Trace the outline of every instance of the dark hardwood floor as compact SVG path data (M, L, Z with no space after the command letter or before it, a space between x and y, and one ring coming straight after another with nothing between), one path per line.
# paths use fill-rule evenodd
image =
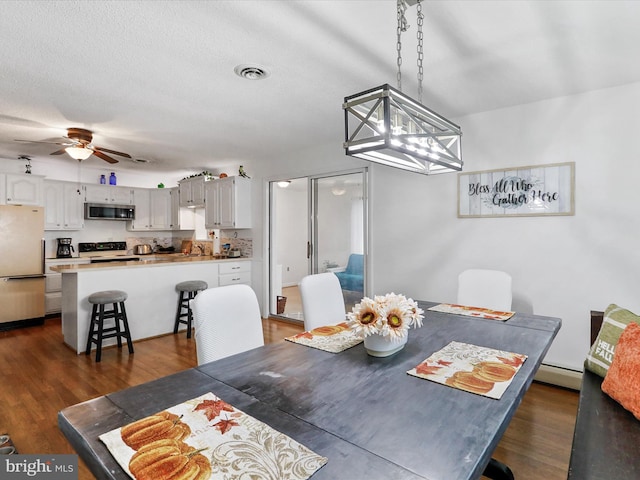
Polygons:
M136 353L132 356L113 348L104 349L101 363L95 363L94 356L79 355L63 344L59 317L45 320L45 325L0 332L0 362L1 366L0 401L0 433L9 433L19 453L75 453L57 427L57 412L67 406L118 390L143 383L196 365L195 339L186 340L186 334L165 336L134 343ZM495 453L494 457L508 464L518 480L545 479L545 480L566 479L578 398L577 392L534 383L523 401ZM264 320L265 343L274 342L303 330L301 326L276 320ZM79 480L94 478L80 460Z

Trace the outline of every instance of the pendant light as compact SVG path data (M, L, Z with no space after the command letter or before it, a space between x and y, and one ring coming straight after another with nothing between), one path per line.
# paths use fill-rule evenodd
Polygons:
M352 156L369 161L424 174L429 174L461 171L463 163L461 157L461 127L422 105L423 53L423 39L422 32L423 18L421 0L417 0L418 47L418 102L402 93L401 76L401 35L407 28L405 13L407 6L407 0L397 0L397 16L398 20L397 33L397 89L387 84L345 97L343 107L345 118L345 139L344 146L346 155Z

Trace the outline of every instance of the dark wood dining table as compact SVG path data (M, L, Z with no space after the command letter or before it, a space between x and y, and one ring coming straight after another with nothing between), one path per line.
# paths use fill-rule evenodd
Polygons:
M479 479L562 324L559 318L517 313L506 322L430 311L433 302L418 302L425 311L424 326L410 330L406 347L388 358L369 357L362 344L336 354L285 341L277 342L69 407L59 412L58 423L64 434L95 476L100 479L122 479L129 478L99 439L99 435L206 393L211 392L237 408L290 437L330 460L312 476L313 480L360 479L421 479L438 480ZM524 354L528 357L501 398L497 400L412 376L405 373L451 342L455 341Z

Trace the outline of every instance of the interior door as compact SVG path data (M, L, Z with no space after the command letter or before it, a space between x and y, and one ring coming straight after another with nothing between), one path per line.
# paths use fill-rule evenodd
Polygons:
M302 305L297 285L303 277L309 274L332 272L339 276L343 290L347 312L364 295L366 282L365 261L367 231L366 214L366 169L327 175L291 179L284 182L271 182L270 190L270 315L303 322Z

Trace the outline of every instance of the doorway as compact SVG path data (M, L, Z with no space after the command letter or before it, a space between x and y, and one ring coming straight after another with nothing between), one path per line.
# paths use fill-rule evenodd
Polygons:
M334 271L340 280L347 312L365 295L366 277L367 201L366 190L367 170L360 170L270 182L270 315L296 322L304 321L298 284L305 275Z

